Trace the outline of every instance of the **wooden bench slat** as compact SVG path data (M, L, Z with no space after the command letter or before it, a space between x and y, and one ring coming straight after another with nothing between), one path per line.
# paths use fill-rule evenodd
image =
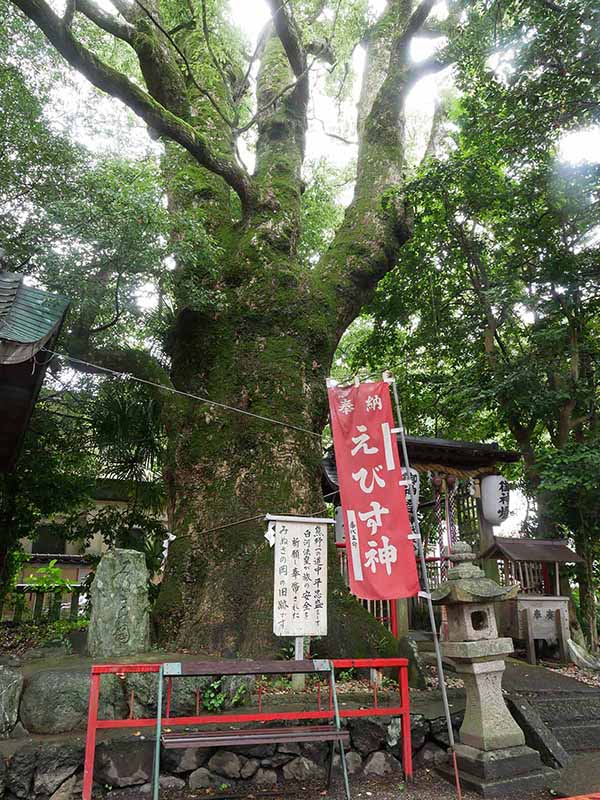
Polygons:
M197 747L217 747L221 745L234 746L263 744L267 743L272 744L296 742L325 741L341 741L345 743L349 741L349 732L345 730L338 730L331 726L317 726L311 727L305 727L246 730L247 731L211 731L182 734L178 733L170 734L162 734L161 741L166 749Z
M327 670L317 666L313 660L291 661L251 661L226 660L222 661L181 662L181 675L235 675L246 674L250 675L273 674L309 673L323 672Z

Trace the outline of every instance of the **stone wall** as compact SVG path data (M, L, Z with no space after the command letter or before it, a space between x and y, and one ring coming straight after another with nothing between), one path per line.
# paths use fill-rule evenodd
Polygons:
M81 796L85 728L90 680L88 671L41 670L25 681L18 670L0 666L0 797L4 800L70 800ZM241 786L269 788L289 782L326 782L328 744L264 745L226 750L163 750L161 757L161 782L165 787L222 790ZM128 787L142 787L149 792L154 746L151 733L140 731L98 741L95 774L98 796L109 787L113 790L110 795L114 799ZM400 720L381 717L345 720L352 740L347 764L354 782L362 777L402 776ZM116 676L103 677L99 716L111 719L128 717L132 689L134 693L134 713L136 717L156 715L155 674L131 674L121 679ZM412 714L412 746L416 768L430 766L444 759L447 737L443 718L426 719L422 714ZM202 689L212 678L188 678L173 683L172 714L195 714L196 689ZM239 685L239 678L223 679L223 691L231 700ZM456 714L454 724L459 727L462 714ZM35 741L30 740L29 733L36 734Z

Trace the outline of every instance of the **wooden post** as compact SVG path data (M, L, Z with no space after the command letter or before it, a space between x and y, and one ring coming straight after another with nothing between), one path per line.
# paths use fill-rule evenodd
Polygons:
M81 590L78 586L78 588L73 588L71 598L69 617L70 621L77 621L79 612L79 599L81 594Z
M20 592L15 596L14 607L14 612L13 621L17 624L21 622L24 610L25 604L25 597L24 593Z
M554 567L555 565L555 592L557 597L560 596L560 586L559 567L559 563L555 561Z
M33 618L35 622L39 621L42 616L44 597L44 593L41 591L37 591L35 595L33 614Z
M409 601L406 599L399 599L392 601L395 605L396 609L397 637L400 638L403 636L408 634L410 629L409 614Z
M555 610L555 621L561 661L568 664L570 660L568 645L569 632L568 627L568 621L564 619L566 615L561 608Z
M300 660L304 660L304 637L298 635L295 639L295 653L294 658L296 661ZM306 680L306 674L294 674L292 677L292 688L295 690L302 690L305 688Z
M532 665L537 665L536 657L534 633L534 626L533 609L529 606L523 610L524 626L526 635L527 651L527 661Z

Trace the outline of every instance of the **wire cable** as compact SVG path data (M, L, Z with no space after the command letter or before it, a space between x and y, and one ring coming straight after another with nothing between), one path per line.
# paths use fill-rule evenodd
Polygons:
M244 518L228 523L201 531L198 533L195 532L183 534L176 537L173 541L179 540L193 536L200 537L206 534L226 529L250 522L261 520L264 520L268 512L264 512L251 517ZM317 511L307 515L309 517L314 517L327 510L326 506L321 508ZM336 490L323 496L324 500L338 494L339 490Z
M82 365L98 371L106 373L120 379L129 379L179 396L186 397L225 410L261 420L276 425L301 432L317 438L321 441L321 434L291 423L286 422L258 414L197 395L179 390L138 377L132 374L115 370L64 354L53 351L42 347L43 351L76 364Z

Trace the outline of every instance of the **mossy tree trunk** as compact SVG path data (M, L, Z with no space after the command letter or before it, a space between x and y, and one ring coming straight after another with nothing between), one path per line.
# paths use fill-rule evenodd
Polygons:
M165 143L164 170L177 237L177 214L198 214L216 245L214 265L190 258L180 260L175 271L176 318L168 341L173 386L240 409L285 421L289 428L180 399L169 406L166 416L170 445L167 472L172 527L177 539L172 544L156 612L164 642L237 655L265 654L275 649L271 629L272 555L263 538L264 525L256 521L221 528L231 522L270 512L309 514L324 509L320 488L321 434L327 415L325 382L339 338L371 296L378 282L397 262L401 248L410 236L411 221L402 197L404 150L403 103L417 78L444 66L436 58L415 67L410 63L410 43L426 22L434 1L392 0L370 34L358 119L359 150L354 198L330 247L310 270L299 261L302 179L310 86L309 51L324 54L327 48L309 41L310 30L300 30L287 3L270 0L273 21L262 38L256 97L256 167L251 175L239 161L235 147L242 104L247 102L237 69L226 70L211 48L204 24L189 25L190 6L152 2L145 6L114 0L119 15L106 15L89 0L79 0L74 8L103 30L127 42L135 50L146 85L144 90L102 62L75 38L71 28L72 5L60 20L43 0L14 0L72 65L99 87L127 103ZM342 588L333 547L330 566L330 624L333 629L331 650L358 655L386 650L390 641ZM201 308L190 299L198 291L219 292L219 308ZM224 20L218 19L214 29L224 31Z

